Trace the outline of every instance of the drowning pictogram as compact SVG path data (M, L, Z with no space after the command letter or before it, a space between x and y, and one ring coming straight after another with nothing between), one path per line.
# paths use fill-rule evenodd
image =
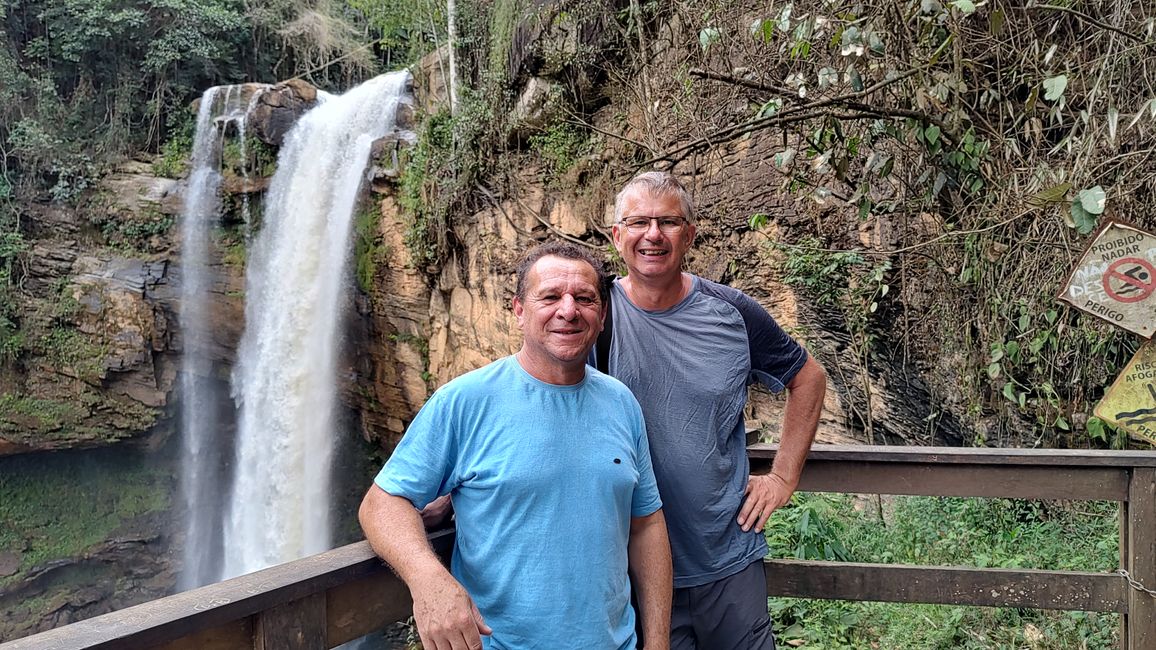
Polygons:
M1120 302L1131 303L1143 300L1152 294L1156 283L1156 270L1151 263L1143 259L1132 257L1127 257L1114 261L1103 274L1103 287L1109 297Z

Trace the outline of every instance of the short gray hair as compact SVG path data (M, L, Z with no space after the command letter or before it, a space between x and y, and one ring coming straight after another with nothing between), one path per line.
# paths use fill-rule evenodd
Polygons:
M659 171L649 171L637 175L626 184L615 197L615 222L622 221L625 200L636 193L644 191L651 196L657 197L674 196L679 200L682 216L690 223L694 223L695 218L693 202L689 192L681 182L669 172Z

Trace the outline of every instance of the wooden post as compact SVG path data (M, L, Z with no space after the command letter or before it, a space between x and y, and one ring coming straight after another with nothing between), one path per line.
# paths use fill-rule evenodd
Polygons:
M1156 469L1148 467L1135 467L1132 472L1129 490L1128 510L1129 514L1125 567L1134 581L1149 589L1156 589ZM1156 647L1156 596L1135 588L1130 588L1128 599L1129 605L1126 617L1126 650L1146 650Z
M327 626L326 613L326 601L324 593L317 593L274 607L258 614L254 632L253 650L326 650L328 646L326 635Z

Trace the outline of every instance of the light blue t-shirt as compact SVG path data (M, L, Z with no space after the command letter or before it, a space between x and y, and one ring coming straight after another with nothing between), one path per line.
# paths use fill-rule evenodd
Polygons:
M534 379L510 356L459 377L438 390L417 415L375 482L389 494L405 497L420 509L439 495L452 494L458 531L450 570L473 599L494 635L483 638L485 648L499 650L578 648L634 649L634 611L630 605L627 550L631 518L649 515L661 508L640 408L628 389L617 381L589 367L584 381L572 386L553 385Z
M742 531L737 522L749 474L743 413L749 383L758 382L777 392L783 390L806 361L807 352L787 335L757 302L738 290L694 276L691 292L681 302L666 310L646 311L631 303L618 281L612 286L612 340L608 360L609 373L627 385L642 405L671 545L675 588L699 586L736 574L768 552L762 530Z

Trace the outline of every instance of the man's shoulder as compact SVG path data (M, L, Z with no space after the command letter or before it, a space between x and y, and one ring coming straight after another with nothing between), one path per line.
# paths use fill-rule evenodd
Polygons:
M492 391L496 385L503 383L501 377L509 372L508 364L514 357L508 356L489 363L481 367L460 375L446 383L435 392L444 398L459 395L471 396L479 393Z
M704 295L713 298L721 299L727 302L734 304L738 302L751 301L755 301L749 295L738 289L721 283L709 280L700 276L693 276L697 280L699 292Z

